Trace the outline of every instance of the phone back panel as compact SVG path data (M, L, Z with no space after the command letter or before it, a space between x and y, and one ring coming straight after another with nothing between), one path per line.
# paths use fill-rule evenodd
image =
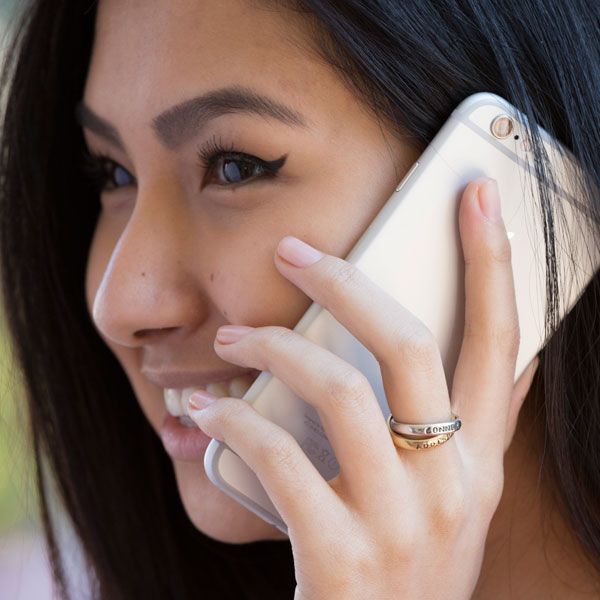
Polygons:
M539 197L532 169L523 146L522 115L503 99L492 94L482 93L471 96L460 104L375 218L346 258L422 321L434 335L439 346L449 392L462 341L464 322L464 262L458 226L458 207L463 190L470 181L480 176L494 177L498 183L502 204L502 212L510 240L521 341L515 369L515 381L545 343L544 328L546 305L546 265L543 226L540 219ZM339 473L339 466L316 411L269 372L262 372L243 397L261 414L290 432L325 479L329 480ZM382 419L390 414L383 387L379 366L372 353L326 310L314 302L294 329L315 343L331 351L356 367L368 378L382 410ZM225 443L214 440L208 446L204 461L205 470L213 483L248 508L286 533L286 526L255 474ZM559 237L556 248L559 263L566 261L568 252L573 252L571 268L573 272L562 291L561 317L571 309L598 268L600 260L585 244L586 231L579 231L579 246L570 249ZM498 140L490 134L489 125L498 114L509 114L518 120L509 140ZM559 149L542 129L546 148L558 173L558 181L566 184L568 175L559 159L566 151ZM576 201L562 190L563 210L571 229L579 226L580 220L573 221Z

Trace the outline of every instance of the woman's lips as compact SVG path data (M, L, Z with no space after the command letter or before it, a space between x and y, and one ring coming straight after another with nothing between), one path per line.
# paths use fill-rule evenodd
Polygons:
M178 418L166 413L160 429L160 436L166 451L173 459L190 462L195 462L203 460L204 454L207 447L212 438L207 435L198 427L189 427L181 424Z

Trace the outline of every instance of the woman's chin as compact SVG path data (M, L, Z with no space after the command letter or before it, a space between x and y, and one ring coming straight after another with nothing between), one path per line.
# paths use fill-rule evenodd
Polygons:
M213 539L226 543L237 544L263 540L286 540L288 536L241 505L219 489L208 479L201 462L197 463L174 461L175 472L179 493L185 510L190 520L199 531Z

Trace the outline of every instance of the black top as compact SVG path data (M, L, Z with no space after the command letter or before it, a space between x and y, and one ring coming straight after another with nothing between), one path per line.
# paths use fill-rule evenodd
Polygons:
M289 540L267 540L238 544L233 544L215 540L199 532L203 543L211 554L215 556L215 572L221 572L222 576L216 578L214 592L203 597L218 600L268 600L272 599L283 600L293 600L296 585L291 544Z

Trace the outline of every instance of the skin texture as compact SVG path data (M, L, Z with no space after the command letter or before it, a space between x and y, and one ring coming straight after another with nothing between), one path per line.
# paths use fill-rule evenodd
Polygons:
M278 368L286 349L246 339L246 353L214 344L217 328L229 324L253 326L259 335L272 336L282 328L292 328L310 304L320 296L339 266L334 257L345 256L383 205L419 153L407 143L393 138L326 65L314 59L305 49L309 34L298 18L242 1L201 2L178 0L100 0L95 42L84 94L85 103L119 130L127 151L121 151L85 128L84 133L90 150L106 154L135 177L136 183L102 194L103 207L89 254L85 289L88 307L100 335L116 356L130 380L146 418L157 432L166 412L162 389L145 378L140 369L207 370L237 366ZM478 527L465 528L455 548L464 545L462 553L439 549L440 555L460 555L459 564L439 564L431 571L431 559L411 567L439 581L453 581L459 598L474 587L483 560L482 579L493 583L478 590L478 598L493 598L511 559L504 543L511 519L540 514L538 505L513 510L518 496L535 499L535 477L514 483L530 451L517 443L504 468L504 489L500 484L503 454L513 440L519 411L537 364L533 364L513 389L509 366L513 358L514 315L487 304L483 294L474 293L472 308L482 321L495 313L495 325L507 332L501 360L491 354L485 370L473 359L463 367L464 392L489 388L492 363L500 364L494 394L505 427L496 436L496 452L490 452L488 496L480 502L465 483L469 505L481 516ZM212 121L201 135L175 151L160 146L149 124L162 111L197 94L233 84L250 86L302 112L310 127L294 128L276 121L241 113L224 115ZM233 543L286 537L224 494L209 482L200 463L174 461L176 480L186 513L197 528L213 538ZM233 189L213 183L200 190L203 174L196 157L196 146L215 135L249 154L271 161L287 153L287 160L276 179L254 180ZM381 481L425 494L436 490L429 473L440 475L470 456L464 430L431 454L407 457L394 449L381 419L374 429L388 436L382 454L393 468ZM322 548L310 544L310 532L292 524L303 522L300 509L289 521L299 586L296 598L331 597L360 558L336 559L337 578L329 580ZM360 484L339 476L332 485L353 509L343 509L330 498L328 522L357 535L352 545L360 549L370 548L370 539L379 539L381 524L359 519L367 510L356 492ZM470 199L480 181L468 187L461 211L466 245L476 257L487 247L494 256L507 256L503 226L484 224ZM274 433L232 399L222 399L197 420L209 434L236 446L234 423L247 418L256 435ZM414 576L396 568L394 581L387 576L404 549L390 544L383 574L361 559L364 589L349 586L357 598L378 589L381 599L400 589L423 592ZM274 256L281 238L292 234L326 253L327 275L314 266L314 280ZM416 401L398 404L406 385L395 380L385 360L386 388L405 420L424 418ZM544 581L549 581L547 564L539 561L540 546L524 539L520 547L521 565L535 564ZM494 267L510 308L511 282L506 262L499 261ZM457 412L489 421L495 414L474 403ZM439 374L433 349L426 343L425 371ZM358 307L369 291L362 285L346 291ZM414 399L431 397L432 390L421 383L411 389ZM446 413L439 390L432 414ZM448 523L443 510L439 522L458 532L457 523ZM347 309L348 327L361 318ZM517 583L531 584L526 567ZM483 289L480 279L472 278L472 289ZM481 356L481 347L472 346L470 356ZM339 308L339 297L328 300ZM398 530L407 531L399 519Z

